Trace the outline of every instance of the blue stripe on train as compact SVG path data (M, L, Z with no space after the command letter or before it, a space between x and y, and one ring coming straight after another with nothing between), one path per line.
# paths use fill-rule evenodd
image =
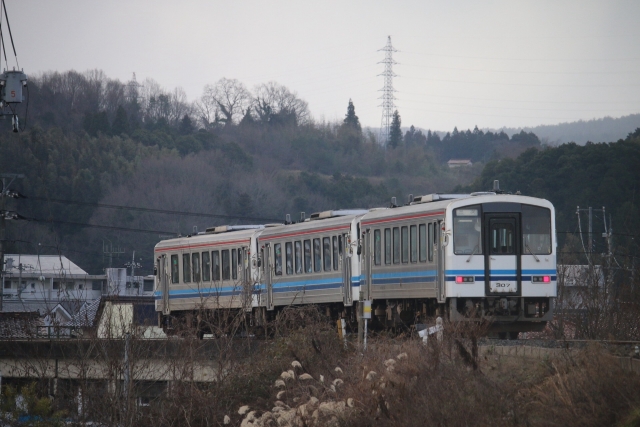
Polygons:
M494 275L490 276L490 281L504 280L509 281L513 281L517 280L517 276L513 275L514 276L495 276ZM532 276L524 276L523 274L522 279L523 282L528 282L532 281ZM476 282L481 282L485 280L485 276L474 276ZM445 281L455 281L456 276L447 276ZM557 276L551 275L549 280L553 281L557 280Z

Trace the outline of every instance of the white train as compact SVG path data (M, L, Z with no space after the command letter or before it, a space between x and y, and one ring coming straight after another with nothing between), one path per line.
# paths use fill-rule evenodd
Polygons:
M546 200L524 196L487 192L469 194L435 194L413 198L411 203L401 207L321 212L299 223L252 226L215 227L197 235L161 241L154 247L157 266L155 297L160 318L168 319L201 310L235 309L244 311L258 323L285 306L310 304L325 305L328 314L354 320L363 301L371 301L374 326L396 326L423 323L436 314L454 321L491 320L493 332L540 331L553 316L553 302L556 295L556 243L554 206Z

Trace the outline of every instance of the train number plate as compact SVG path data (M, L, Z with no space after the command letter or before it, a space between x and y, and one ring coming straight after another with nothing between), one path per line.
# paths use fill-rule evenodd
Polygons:
M517 285L515 281L492 281L490 284L490 292L498 292L511 293L517 291Z

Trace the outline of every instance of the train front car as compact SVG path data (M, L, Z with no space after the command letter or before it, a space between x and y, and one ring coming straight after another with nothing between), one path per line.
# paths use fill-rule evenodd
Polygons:
M553 299L557 296L556 267L555 215L553 205L546 200L516 195L498 194L486 194L455 200L447 206L443 234L447 307L450 320L457 321L488 319L492 321L490 331L504 333L542 330L553 314Z
M433 316L442 316L452 321L490 321L490 332L502 333L541 330L552 317L552 302L556 295L556 253L554 209L550 202L532 197L491 193L477 193L473 195L457 194L438 194L416 197L410 205L370 212L361 219L362 237L364 244L361 297L372 302L374 328L405 327L418 323L428 323Z

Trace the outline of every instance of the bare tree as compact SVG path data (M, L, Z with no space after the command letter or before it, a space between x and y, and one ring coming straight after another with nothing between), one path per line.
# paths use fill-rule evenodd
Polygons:
M250 105L251 99L251 94L241 82L236 79L221 78L214 86L209 85L205 86L204 93L201 101L204 105L208 105L209 110L212 110L211 105L215 103L223 117L219 120L229 125L240 119L246 108Z
M295 114L297 123L302 124L308 123L310 119L310 115L307 102L299 98L295 92L291 92L288 88L273 81L259 85L255 89L255 96L253 102L253 106L261 121L268 122L271 115L286 112Z

